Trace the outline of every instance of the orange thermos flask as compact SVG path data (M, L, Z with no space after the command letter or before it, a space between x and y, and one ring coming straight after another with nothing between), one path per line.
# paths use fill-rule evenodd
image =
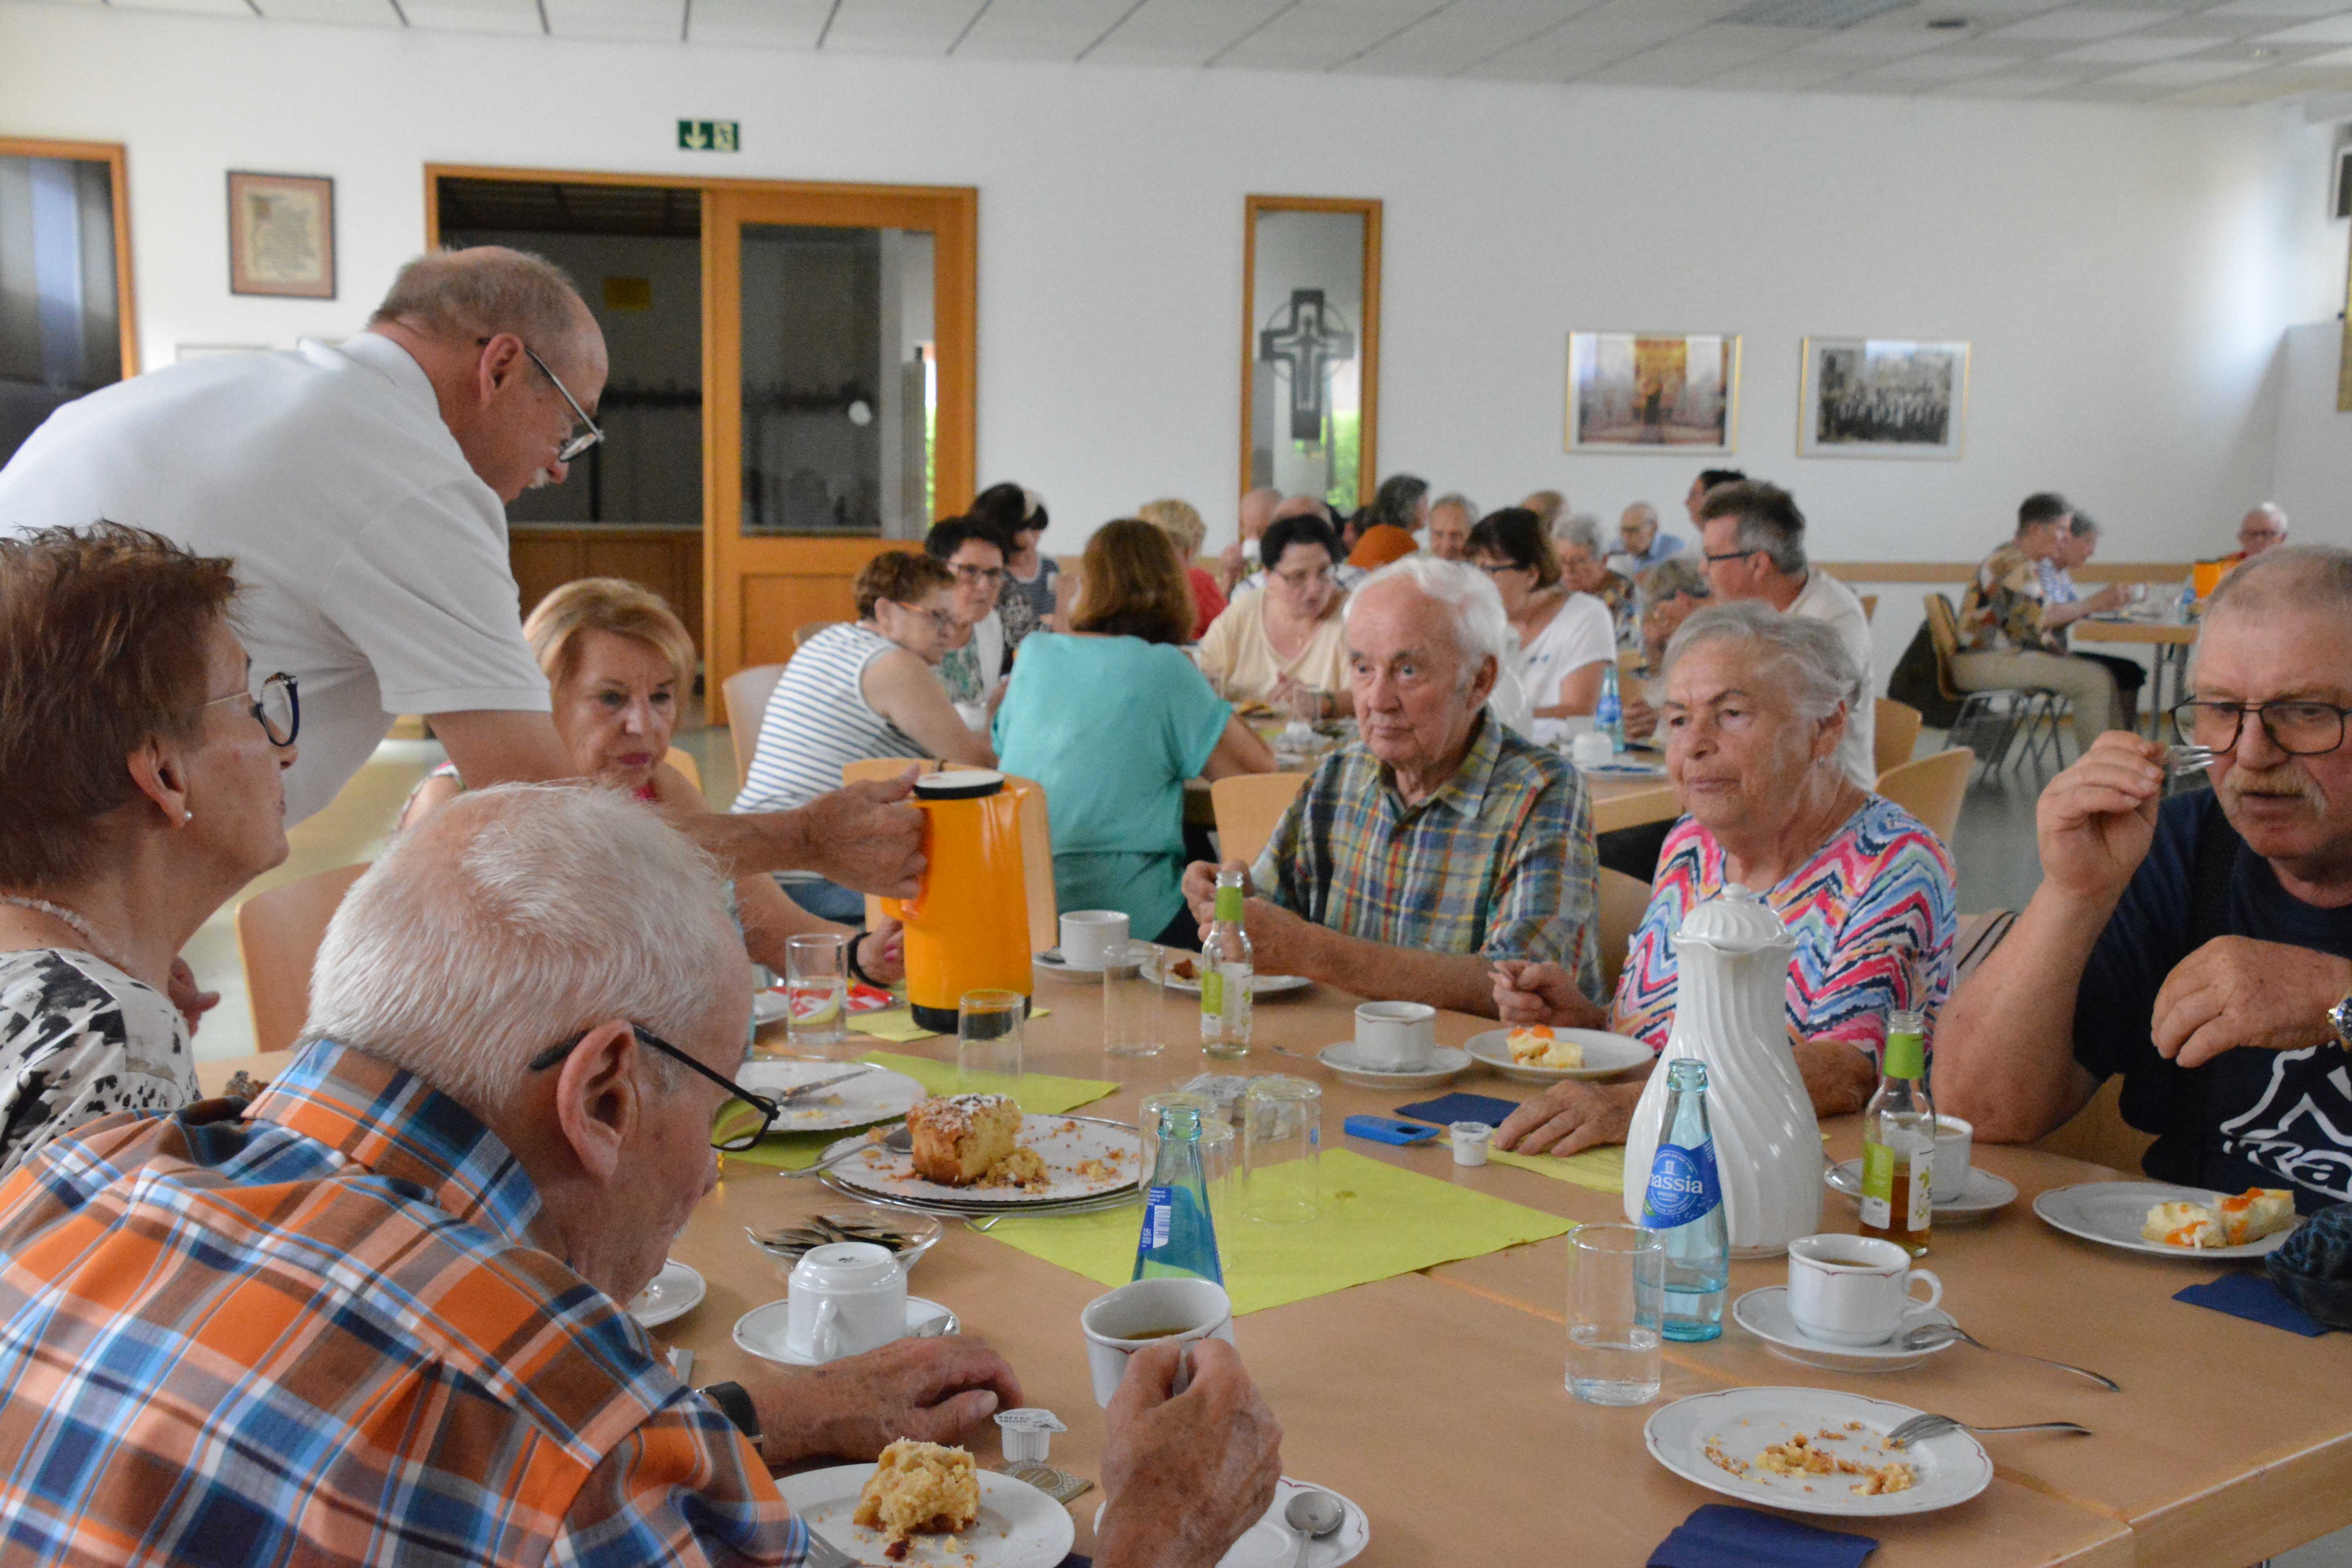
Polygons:
M906 980L912 1018L923 1027L952 1036L957 1030L961 1000L967 992L992 988L1033 994L1033 967L1017 795L1001 772L951 768L917 779L914 804L926 814L924 883L914 900L882 900L884 910L903 922Z

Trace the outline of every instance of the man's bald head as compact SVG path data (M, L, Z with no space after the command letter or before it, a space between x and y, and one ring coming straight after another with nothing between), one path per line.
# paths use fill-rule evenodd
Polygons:
M1259 487L1247 491L1241 499L1238 516L1240 538L1245 540L1258 537L1272 521L1283 499L1280 491L1271 487Z
M601 331L566 272L545 258L506 247L486 246L425 254L404 265L369 321L372 328L393 324L454 344L470 346L478 339L511 331L563 374L585 374L593 368L601 384L605 354Z
M2207 626L2224 616L2269 616L2284 611L2314 611L2352 621L2352 551L2330 545L2278 546L2251 558L2229 574L2211 596L2202 616Z
M1331 510L1328 504L1318 497L1297 494L1280 500L1272 513L1272 521L1300 516L1313 516L1331 521Z

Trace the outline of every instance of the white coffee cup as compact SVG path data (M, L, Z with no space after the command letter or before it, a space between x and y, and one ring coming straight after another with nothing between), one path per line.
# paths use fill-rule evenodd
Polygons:
M1133 1353L1162 1340L1191 1342L1211 1337L1235 1343L1230 1299L1220 1286L1203 1279L1170 1277L1135 1281L1095 1299L1081 1312L1094 1392L1099 1405L1108 1409Z
M1357 1057L1365 1067L1376 1071L1412 1071L1428 1067L1433 1058L1435 1009L1429 1005L1408 1002L1368 1002L1355 1009L1355 1045Z
M1912 1268L1910 1254L1891 1241L1849 1235L1825 1234L1799 1238L1789 1245L1789 1309L1798 1329L1810 1338L1833 1344L1860 1347L1881 1344L1893 1338L1913 1309L1933 1308L1941 1300L1941 1280L1930 1270ZM1930 1293L1923 1300L1909 1294L1913 1280L1926 1280Z
M1129 918L1125 912L1115 910L1078 910L1060 915L1060 953L1066 968L1097 972L1105 967L1109 953L1126 945L1129 939Z
M1577 766L1589 768L1606 765L1614 760L1613 738L1606 734L1588 731L1574 737L1570 743L1570 760Z
M1972 1124L1965 1120L1939 1114L1936 1119L1931 1187L1931 1203L1950 1203L1959 1198L1967 1186L1971 1168Z
M905 1335L907 1325L906 1274L887 1248L869 1243L833 1243L810 1249L796 1264L790 1276L785 1346L797 1359L827 1362L872 1351Z

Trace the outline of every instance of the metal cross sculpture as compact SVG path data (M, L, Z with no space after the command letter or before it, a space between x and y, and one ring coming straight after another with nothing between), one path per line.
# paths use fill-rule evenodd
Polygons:
M1280 313L1282 320L1259 332L1260 360L1287 372L1290 386L1290 437L1295 440L1318 444L1322 441L1328 379L1331 364L1353 358L1356 341L1336 311L1328 306L1321 289L1296 289Z

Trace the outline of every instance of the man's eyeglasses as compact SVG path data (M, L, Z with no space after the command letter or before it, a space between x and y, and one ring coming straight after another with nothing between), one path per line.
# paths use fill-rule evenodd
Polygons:
M2287 754L2301 756L2324 754L2338 749L2345 740L2347 710L2315 700L2294 700L2252 704L2191 700L2172 707L2169 718L2179 741L2210 748L2217 755L2232 752L2242 735L2244 716L2255 714L2272 744Z
M741 1152L753 1147L782 1111L778 1102L743 1089L641 1026L633 1022L630 1026L638 1042L680 1063L705 1079L727 1089L731 1098L714 1115L710 1136L711 1146L722 1152ZM527 1064L528 1070L537 1072L555 1067L585 1039L589 1031L581 1031L534 1057Z
M604 433L546 363L526 344L522 351L554 386L574 415L577 422L574 429L558 448L556 458L557 462L570 463L604 440ZM487 336L477 339L478 345L487 346L492 340Z
M293 746L299 731L299 713L297 677L280 671L266 679L258 692L234 692L209 700L204 706L239 701L248 702L251 715L259 722L272 744L281 749Z
M1703 559L1706 564L1744 559L1758 552L1754 550L1738 550L1718 553L1713 552L1704 554Z

